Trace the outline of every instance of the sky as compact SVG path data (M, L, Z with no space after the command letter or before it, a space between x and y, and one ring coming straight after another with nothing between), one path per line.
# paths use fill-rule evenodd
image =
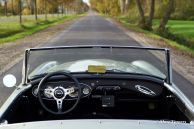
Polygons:
M89 5L90 5L89 0L82 0Z

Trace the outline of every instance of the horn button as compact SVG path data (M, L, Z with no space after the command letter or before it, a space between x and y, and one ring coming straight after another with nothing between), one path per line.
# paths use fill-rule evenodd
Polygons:
M54 96L58 99L60 99L64 97L65 95L64 91L62 90L64 89L58 88L57 88L54 93Z

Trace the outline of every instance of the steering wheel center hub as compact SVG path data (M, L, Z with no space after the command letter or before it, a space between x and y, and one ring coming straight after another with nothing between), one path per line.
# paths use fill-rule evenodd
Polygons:
M65 95L64 91L62 90L64 89L58 88L54 91L54 96L58 99L60 99L64 97Z

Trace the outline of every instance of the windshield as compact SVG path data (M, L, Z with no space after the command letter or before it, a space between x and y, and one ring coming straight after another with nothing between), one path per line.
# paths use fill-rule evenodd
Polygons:
M57 71L76 72L90 72L89 68L93 68L93 72L100 73L99 69L100 67L104 69L104 72L123 73L141 74L146 75L158 77L165 80L167 73L166 56L164 50L146 49L137 48L105 47L62 47L60 48L38 49L30 50L27 67L28 71L28 79L32 79L36 76Z

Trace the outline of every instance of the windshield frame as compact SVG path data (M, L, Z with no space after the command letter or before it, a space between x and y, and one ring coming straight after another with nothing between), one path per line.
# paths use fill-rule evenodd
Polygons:
M50 50L62 49L83 48L108 48L113 49L113 48L130 49L138 49L158 51L162 51L165 52L166 65L167 71L166 83L171 84L172 84L172 70L170 54L170 50L167 48L162 48L150 47L134 46L126 46L110 45L77 45L73 46L62 46L50 47L46 47L34 48L26 49L24 58L23 62L22 77L22 84L25 85L28 83L28 67L27 67L29 59L30 53L33 51Z

